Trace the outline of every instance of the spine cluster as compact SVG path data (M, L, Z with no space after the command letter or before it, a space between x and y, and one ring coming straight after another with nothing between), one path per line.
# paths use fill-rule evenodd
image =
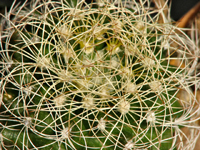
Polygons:
M124 150L135 149L168 149L178 147L179 143L175 142L177 138L174 133L179 133L182 125L190 126L192 114L194 95L189 91L190 83L181 79L185 75L187 80L189 69L193 62L193 57L189 50L194 47L193 42L179 29L169 23L163 24L158 23L160 11L152 11L147 1L121 1L112 3L108 1L100 1L90 4L83 1L60 1L56 2L46 1L36 1L32 4L20 6L21 10L16 13L13 20L4 15L8 29L1 33L0 72L1 77L0 86L1 93L0 102L0 133L1 148L25 149L120 149ZM176 96L181 89L188 91L190 101L186 102ZM176 66L170 65L170 60L179 59L180 64Z

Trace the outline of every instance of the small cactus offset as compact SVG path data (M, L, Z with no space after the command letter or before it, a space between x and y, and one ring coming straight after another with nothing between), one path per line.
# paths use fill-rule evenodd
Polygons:
M196 48L194 42L180 29L172 25L170 20L165 17L162 9L155 10L150 7L150 2L143 0L136 1L132 0L111 1L105 0L87 3L83 0L75 0L45 1L35 0L28 4L18 5L13 4L9 12L2 16L0 63L0 138L0 149L43 149L50 150L73 149L81 150L90 149L115 150L146 149L150 150L159 149L165 150L172 149L183 149L184 145L181 136L181 128L186 126L192 129L197 128L195 122L198 118L194 117L199 111L195 96L191 90L199 80L193 75L196 57L192 54L191 50ZM176 95L182 90L186 91L188 97L187 101ZM178 61L177 65L170 64L174 60ZM159 23L159 18L163 18L163 23ZM188 142L191 137L187 137ZM176 142L179 137L180 142Z

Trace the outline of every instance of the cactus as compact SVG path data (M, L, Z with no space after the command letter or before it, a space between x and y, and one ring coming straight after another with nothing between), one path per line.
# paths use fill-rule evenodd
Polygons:
M191 70L194 65L195 56L189 51L195 48L194 42L180 29L175 26L165 17L164 23L159 23L159 19L163 9L151 9L150 2L141 0L137 1L132 0L126 1L113 1L104 0L91 3L87 3L83 0L77 1L62 0L58 1L41 1L35 0L29 4L17 5L13 4L9 12L3 16L2 23L4 28L1 32L0 71L1 76L0 87L0 122L0 145L2 149L61 149L103 149L107 150L120 149L124 150L135 149L179 149L183 148L182 142L176 143L177 139L181 137L181 127L196 128L194 115L199 111L194 104L196 100L195 96L190 89L198 80L192 75ZM189 98L187 102L176 96L180 90L185 90ZM178 60L178 65L171 65L171 60Z

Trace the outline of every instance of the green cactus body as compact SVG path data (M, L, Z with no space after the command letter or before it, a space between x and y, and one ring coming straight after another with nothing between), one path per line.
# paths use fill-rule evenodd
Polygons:
M23 5L12 19L6 21L10 28L1 35L1 83L1 110L0 114L1 148L6 149L78 149L126 150L133 149L177 149L175 132L184 124L189 124L192 106L188 109L182 105L176 95L180 89L188 90L189 82L182 82L181 77L187 74L192 61L192 56L189 51L193 43L186 35L177 33L178 28L168 23L158 24L159 12L151 11L150 6L134 1L121 1L113 3L108 1L89 4L83 1L71 2L63 1L56 2L46 1L36 1L26 7ZM176 53L181 54L180 66L173 66L169 64L171 59L177 59ZM190 93L191 100L194 95ZM179 122L180 118L184 118Z

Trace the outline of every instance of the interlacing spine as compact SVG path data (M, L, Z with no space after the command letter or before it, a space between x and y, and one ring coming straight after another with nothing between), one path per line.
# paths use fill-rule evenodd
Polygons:
M195 128L195 116L198 112L195 95L191 92L190 88L195 86L197 79L189 73L195 57L190 50L196 48L192 40L180 29L169 23L158 23L161 11L150 8L150 2L144 0L114 1L103 0L88 4L84 0L76 1L59 0L54 2L37 0L30 3L15 7L14 3L9 13L3 16L4 28L1 32L0 71L1 78L0 85L0 123L0 148L5 149L101 149L109 150L150 149L183 149L182 142L177 143L177 138L181 138L181 127L185 126ZM186 91L189 98L188 102L176 96L181 89ZM170 64L171 60L177 60L181 63L176 66ZM185 81L181 80L184 75Z

